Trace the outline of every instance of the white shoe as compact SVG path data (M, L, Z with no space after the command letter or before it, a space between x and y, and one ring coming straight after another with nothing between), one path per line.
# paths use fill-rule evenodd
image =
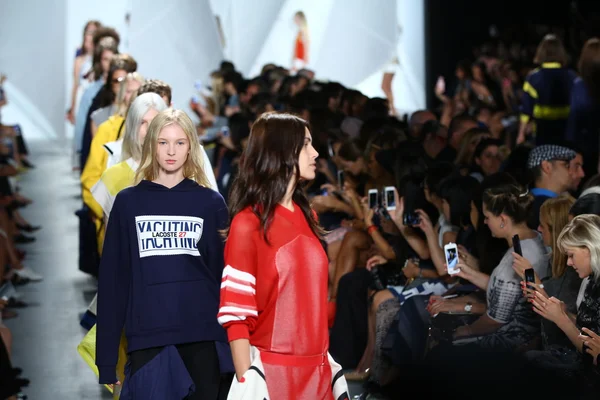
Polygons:
M21 277L26 278L32 281L41 281L43 280L43 276L37 273L30 268L28 267L23 267L25 268L19 270L15 269L15 273Z

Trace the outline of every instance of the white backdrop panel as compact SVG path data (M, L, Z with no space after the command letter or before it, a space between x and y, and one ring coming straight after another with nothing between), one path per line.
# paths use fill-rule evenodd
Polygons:
M199 79L207 83L210 72L216 69L223 58L222 51L217 32L215 19L208 0L178 0L166 2L162 0L133 0L132 5L129 39L130 52L138 61L140 73L146 78L162 79L173 87L173 106L189 111L188 104L194 92L194 81Z
M65 93L65 67L64 54L65 44L66 0L47 1L20 0L18 1L3 1L0 16L0 71L7 74L10 82L7 86L7 95L12 106L3 113L3 119L7 122L19 122L12 119L18 115L27 114L30 119L30 126L37 130L36 134L58 138L64 137Z
M214 14L219 16L221 23L225 40L224 55L226 59L234 61L237 70L245 75L249 74L272 27L272 21L276 20L285 2L284 0L262 0L258 3L254 1L212 0L211 5Z

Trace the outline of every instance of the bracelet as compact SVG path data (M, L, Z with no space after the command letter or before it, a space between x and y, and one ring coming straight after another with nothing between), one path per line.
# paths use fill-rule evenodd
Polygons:
M378 227L374 225L370 225L367 229L368 234L370 234L378 230Z

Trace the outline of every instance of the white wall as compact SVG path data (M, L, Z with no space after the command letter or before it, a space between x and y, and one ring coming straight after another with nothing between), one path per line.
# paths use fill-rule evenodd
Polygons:
M257 58L272 28L272 24L277 18L286 0L260 0L260 4L255 1L220 0L210 0L212 12L220 18L226 45L223 50L225 59L234 60L237 69L245 75L249 75L256 62Z
M396 16L399 30L399 34L396 45L396 49L400 64L395 70L395 74L392 84L395 108L402 113L410 113L426 107L426 98L425 39L424 0L397 0ZM385 65L382 65L367 78L357 85L357 89L369 96L384 97L381 85Z
M45 137L60 138L64 137L65 94L65 61L63 56L65 50L66 0L45 1L33 0L21 0L17 1L3 1L0 16L0 71L7 74L9 80L6 86L10 107L3 111L3 122L24 122L17 119L18 115L27 115L29 120L24 129L26 135L36 134Z
M138 62L139 72L146 78L162 79L173 87L173 106L189 111L188 104L194 93L194 82L199 79L207 83L211 71L215 70L223 59L223 55L216 27L216 23L208 0L179 0L166 2L162 0L133 0L132 7L130 33L130 52Z

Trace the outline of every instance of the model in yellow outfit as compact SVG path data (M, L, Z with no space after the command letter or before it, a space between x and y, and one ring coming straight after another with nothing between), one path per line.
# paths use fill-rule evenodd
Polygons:
M106 164L108 157L104 144L117 140L120 136L124 123L124 118L118 115L114 115L100 125L91 143L89 156L80 178L82 187L82 195L84 203L90 208L95 217L98 247L100 253L101 253L104 234L104 229L100 229L104 218L102 208L96 201L92 195L91 189L100 179L106 168Z

